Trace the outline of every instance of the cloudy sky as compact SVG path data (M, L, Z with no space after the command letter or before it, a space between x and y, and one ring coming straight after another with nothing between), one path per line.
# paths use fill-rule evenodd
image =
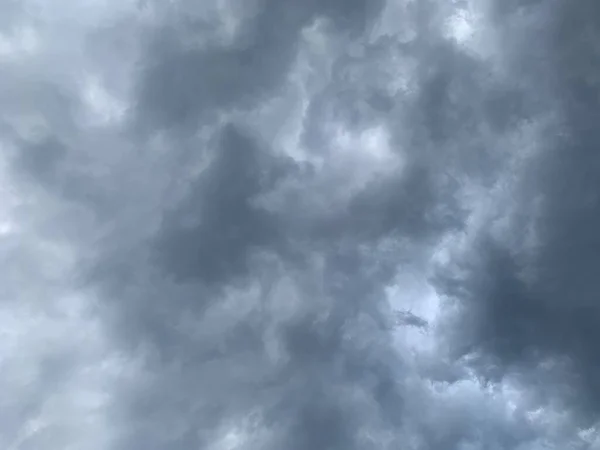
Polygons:
M586 0L0 0L0 448L8 450L498 450L600 450L600 148L600 1Z

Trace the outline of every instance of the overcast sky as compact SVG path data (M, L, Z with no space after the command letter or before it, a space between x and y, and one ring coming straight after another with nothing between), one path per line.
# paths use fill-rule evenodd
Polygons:
M591 0L0 0L0 448L11 450L598 450L600 440L600 1Z

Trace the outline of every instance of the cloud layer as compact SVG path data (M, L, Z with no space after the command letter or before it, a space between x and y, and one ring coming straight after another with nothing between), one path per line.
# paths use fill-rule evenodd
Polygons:
M598 90L596 76L600 9L595 2L487 0L457 2L393 0L64 1L27 0L0 5L0 143L1 153L0 246L1 250L0 359L0 445L8 449L325 449L594 449L599 448L600 372L596 265L598 210Z

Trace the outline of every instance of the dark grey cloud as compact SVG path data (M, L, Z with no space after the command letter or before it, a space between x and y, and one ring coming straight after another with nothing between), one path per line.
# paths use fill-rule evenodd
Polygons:
M230 276L249 272L249 254L253 249L282 246L284 238L275 218L252 202L253 198L265 190L273 189L277 179L285 176L286 166L291 166L293 162L281 161L262 153L258 144L233 125L226 125L222 132L211 164L190 189L189 199L174 212L166 217L163 226L163 233L159 238L158 248L159 258L170 271L180 278L190 278L218 284L228 281Z
M87 449L458 449L593 448L597 408L594 253L595 137L593 6L532 2L477 2L447 5L432 1L181 1L102 2L45 9L45 2L24 1L26 15L9 8L0 29L0 145L4 150L0 172L7 185L0 208L1 290L0 325L8 337L0 343L0 379L12 393L0 406L0 443L11 449L76 447Z
M141 123L148 121L152 127L180 127L189 123L193 126L199 121L213 117L223 110L234 107L248 109L270 96L280 88L296 55L300 29L316 17L324 15L330 18L338 28L356 33L363 31L376 16L381 7L381 1L370 2L359 0L344 2L334 0L325 2L265 1L255 2L250 15L239 34L230 45L225 46L210 39L211 25L205 18L196 18L187 11L195 8L187 2L181 2L182 9L175 14L173 20L159 26L151 39L143 65L138 108ZM190 40L198 42L196 46L188 45Z
M531 98L547 96L552 103L553 125L532 143L539 148L520 174L519 187L510 207L496 212L491 216L501 221L502 215L511 216L507 230L500 235L483 228L453 275L446 273L443 291L461 304L455 348L462 353L477 355L475 366L487 377L498 379L514 372L534 383L533 389L540 391L540 403L547 405L559 400L561 407L578 415L583 427L593 427L597 421L599 408L598 361L595 348L598 313L596 302L597 283L594 269L597 265L596 231L599 218L597 204L597 131L598 107L594 69L598 27L594 12L597 8L594 2L581 2L577 4L529 2L527 15L546 21L534 30L522 33L536 39L530 47L525 45L510 59L531 60L524 70ZM530 115L527 120L540 120ZM534 84L535 77L544 77Z
M407 326L411 326L421 328L426 328L428 324L427 321L409 311L398 311L396 314L396 320L399 325Z

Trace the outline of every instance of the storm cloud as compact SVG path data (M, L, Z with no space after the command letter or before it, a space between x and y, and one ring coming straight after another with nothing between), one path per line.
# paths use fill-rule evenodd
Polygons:
M600 11L594 2L472 0L462 2L379 0L66 1L24 0L0 5L0 132L2 195L0 202L0 383L0 445L8 449L323 449L591 449L599 446L600 370L596 268L599 184L597 65Z

